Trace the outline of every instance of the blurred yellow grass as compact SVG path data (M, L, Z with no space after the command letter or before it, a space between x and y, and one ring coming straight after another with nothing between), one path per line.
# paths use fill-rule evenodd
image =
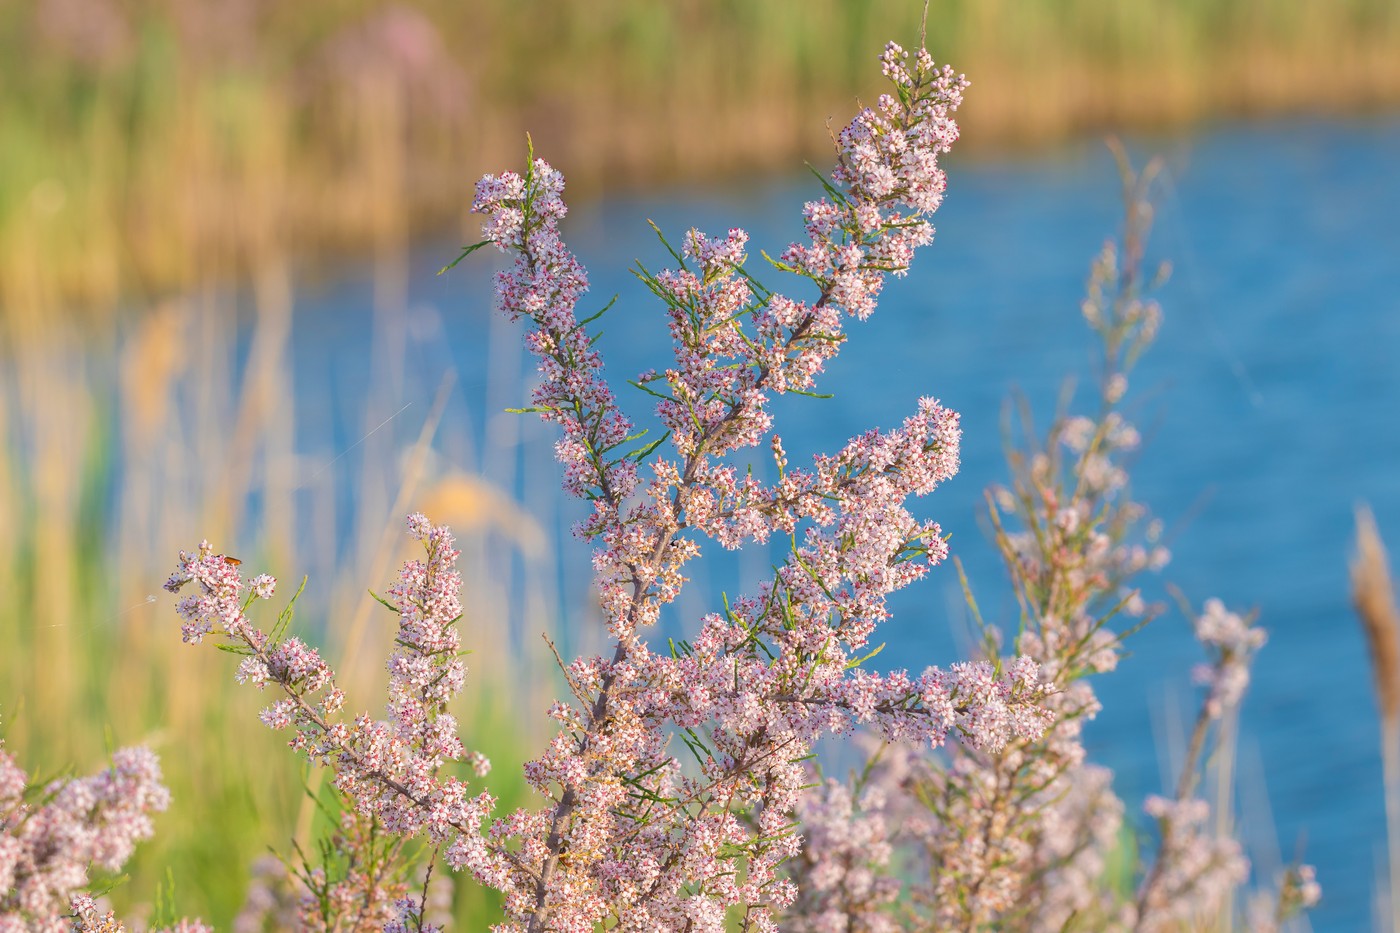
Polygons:
M457 533L465 535L478 534L484 531L494 531L513 543L526 557L539 560L545 556L547 545L544 531L536 520L500 488L480 477L457 471L442 476L423 496L419 507L436 521L451 525Z
M175 289L257 268L271 241L301 257L374 246L386 235L460 219L474 176L517 157L525 131L581 185L734 172L823 154L829 133L820 116L847 113L851 98L878 89L867 65L888 37L915 42L922 4L842 0L780 0L661 4L645 0L605 0L581 5L554 0L424 0L416 4L335 0L313 6L225 3L32 0L0 15L0 258L0 305L8 318L46 307L108 314L122 295L141 307ZM1400 6L1386 0L942 0L931 5L928 43L936 56L971 74L975 84L962 115L970 144L1034 142L1092 128L1167 124L1231 114L1392 107L1400 102ZM70 23L79 6L111 36Z
M246 359L237 356L231 296L214 288L167 300L126 328L81 327L72 319L52 318L0 367L0 426L7 441L0 459L0 581L7 596L0 622L0 718L8 750L34 774L94 770L114 747L147 742L159 752L175 802L111 896L122 915L141 918L171 870L179 909L227 929L241 904L249 867L270 848L285 854L303 808L304 775L284 738L261 727L256 714L269 698L234 684L232 659L210 647L181 645L173 598L159 590L179 548L195 546L202 534L242 557L250 574L267 568L281 577L277 604L292 596L303 570L311 577L294 629L317 643L338 666L353 707L378 715L384 704L384 661L392 647L394 620L365 590L385 588L410 552L402 513L422 507L460 524L466 612L461 623L472 672L458 711L467 744L495 758L494 789L507 807L524 801L519 763L542 741L537 715L555 689L544 647L506 632L511 583L494 578L482 552L515 548L526 571L520 585L536 592L552 564L551 541L497 483L424 456L435 436L463 430L426 418L408 458L387 431L355 451L361 481L397 489L392 501L358 496L355 515L317 522L327 493L311 489L293 440L288 347L291 297L283 254L270 252L254 273L255 320ZM525 620L534 631L552 626L550 604L535 599ZM487 895L465 884L459 908L480 917ZM384 548L343 548L337 529L351 542L385 541ZM250 496L281 516L248 516ZM378 376L369 397L393 395L387 379ZM380 286L392 315L395 288ZM309 553L297 547L313 527Z

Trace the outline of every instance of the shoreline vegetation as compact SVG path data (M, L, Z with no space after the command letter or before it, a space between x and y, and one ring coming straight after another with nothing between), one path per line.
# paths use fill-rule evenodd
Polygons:
M94 324L211 283L264 279L287 261L395 253L413 233L466 223L467 182L484 167L516 156L526 132L560 159L583 191L685 177L719 176L828 157L829 129L810 115L844 113L853 97L870 100L878 89L861 67L886 34L916 36L921 5L828 0L661 4L632 0L577 4L489 0L380 5L343 0L307 7L236 0L219 4L150 0L122 4L42 0L0 10L0 251L0 307L12 338L42 334L58 315ZM1149 0L1127 5L1105 0L962 0L933 7L928 42L937 57L978 78L960 124L974 147L1028 146L1096 129L1160 127L1235 115L1382 110L1400 105L1400 7L1384 0Z

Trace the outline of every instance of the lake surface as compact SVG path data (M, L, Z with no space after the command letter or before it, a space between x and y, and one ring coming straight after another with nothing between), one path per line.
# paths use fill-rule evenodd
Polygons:
M1161 151L1169 163L1151 255L1173 261L1176 275L1163 291L1164 329L1134 380L1139 425L1149 443L1134 473L1134 495L1176 530L1172 563L1151 588L1171 580L1196 604L1217 595L1236 608L1257 608L1271 638L1258 660L1243 714L1239 769L1241 829L1256 867L1269 873L1300 850L1316 865L1326 894L1312 921L1318 931L1367 929L1385 845L1377 723L1366 650L1349 606L1346 564L1357 501L1371 503L1383 535L1400 549L1400 120L1296 121L1133 141L1136 156ZM782 399L774 410L792 454L831 449L870 426L892 427L928 394L963 413L963 472L919 506L952 533L952 549L968 564L985 615L1011 622L1015 611L978 518L982 488L1005 478L999 417L1010 389L1021 388L1045 416L1065 375L1090 373L1092 343L1077 311L1090 259L1119 221L1118 182L1108 151L1094 142L1031 158L954 159L935 244L920 254L908 279L891 282L874 318L850 329L851 339L821 385L834 400ZM410 312L394 330L406 353L402 400L378 400L389 413L410 402L424 412L448 367L458 373L441 454L514 490L551 534L561 555L557 604L566 640L581 646L589 623L586 550L566 534L579 509L558 499L548 433L499 412L525 399L530 371L514 331L489 311L492 259L476 257L442 279L432 273L456 252L452 243L416 247L408 280ZM743 225L772 254L800 235L800 204L816 194L808 179L796 177L623 196L575 209L565 233L591 272L596 306L619 292L602 344L615 388L663 355L666 335L660 308L625 270L636 258L657 269L666 257L644 220L653 219L677 241L691 224L712 232ZM1156 621L1130 643L1133 655L1096 685L1106 708L1087 733L1091 756L1113 767L1131 814L1146 793L1159 790L1196 699L1188 670L1201 656L1184 619L1174 613ZM295 324L298 424L327 423L326 412L360 410L372 324L367 279L351 268L331 286L303 291ZM881 663L918 669L960 657L964 610L950 566L899 595ZM714 606L718 591L751 582L769 558L701 566L675 615L690 619ZM362 422L331 418L330 450L355 443ZM628 389L623 397L639 415L648 407Z

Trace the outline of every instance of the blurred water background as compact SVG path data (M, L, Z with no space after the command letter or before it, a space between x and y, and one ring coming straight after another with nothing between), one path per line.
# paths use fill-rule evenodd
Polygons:
M796 237L813 180L774 166L827 165L824 117L844 123L854 96L878 89L873 57L886 37L915 36L916 6L839 2L699 5L510 3L330 4L314 13L270 5L54 2L0 8L5 106L0 112L0 436L0 593L0 727L9 749L37 771L91 768L109 746L149 740L161 754L177 802L112 899L138 915L171 866L179 909L228 926L254 857L313 829L294 762L254 719L261 697L233 687L226 657L180 647L172 603L158 588L177 551L205 537L293 587L310 575L298 618L339 663L361 705L376 709L389 630L364 587L383 588L404 555L401 514L417 507L457 528L463 546L473 671L462 717L503 777L543 740L539 712L556 689L538 632L552 631L568 654L596 641L586 549L568 535L579 508L559 495L550 432L503 409L523 403L533 374L515 329L490 311L491 259L481 254L443 278L433 274L475 230L461 213L476 173L520 165L523 131L578 184L566 234L592 273L596 305L619 293L601 341L616 387L664 351L664 318L626 267L666 264L646 218L670 233L744 225L771 254ZM1133 382L1146 444L1133 489L1174 531L1169 579L1197 604L1212 595L1258 610L1270 636L1245 705L1237 770L1243 835L1264 877L1302 848L1326 889L1312 926L1341 932L1369 926L1384 842L1376 712L1363 645L1346 598L1352 504L1367 499L1393 545L1400 540L1400 121L1400 11L1390 3L1075 3L948 3L929 44L975 78L937 237L827 373L834 400L782 399L774 408L794 458L901 419L927 394L964 414L963 472L919 507L943 523L989 618L1011 621L1015 612L978 516L983 488L1003 479L1001 418L1008 392L1018 386L1047 421L1066 374L1090 375L1090 339L1077 310L1089 261L1119 219L1116 169L1090 127L1127 126L1133 154L1167 157L1152 255L1174 262L1162 335ZM1173 612L1134 638L1132 657L1098 686L1106 709L1088 732L1090 755L1113 767L1130 811L1165 783L1195 696L1188 677L1197 650L1185 620ZM943 665L966 654L966 610L950 567L900 595L877 667ZM700 563L671 621L690 620L767 572L768 554ZM482 895L461 884L458 917L481 917Z

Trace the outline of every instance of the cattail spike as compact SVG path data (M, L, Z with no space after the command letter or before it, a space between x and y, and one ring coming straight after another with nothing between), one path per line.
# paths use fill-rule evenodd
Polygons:
M1383 719L1392 727L1400 717L1400 614L1397 610L1386 550L1378 532L1373 514L1368 506L1362 505L1356 509L1356 551L1350 566L1353 602L1368 641L1373 663L1377 697Z

